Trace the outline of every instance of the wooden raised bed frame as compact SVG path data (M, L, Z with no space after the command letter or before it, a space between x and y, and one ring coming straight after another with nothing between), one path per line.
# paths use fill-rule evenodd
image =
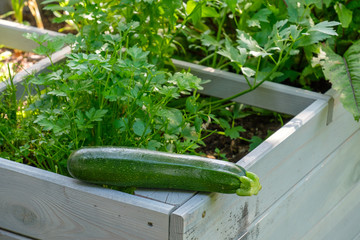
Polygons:
M326 94L320 94L269 82L249 94L235 100L243 103L293 115L295 117L271 136L258 147L243 158L239 160L238 164L259 175L263 188L257 197L241 197L226 194L140 189L133 195L83 183L74 179L0 158L0 238L13 239L153 239L157 240L168 239L174 240L183 239L327 239L359 239L360 205L358 198L360 191L360 154L357 146L360 140L359 126L340 104L337 95L331 90ZM245 81L238 75L174 60L175 65L180 69L190 68L195 75L212 81L205 86L204 94L220 97L227 97L247 87ZM46 31L0 20L0 44L30 52L34 47L33 43L21 37L24 32L36 31L43 35ZM45 59L31 67L31 71L43 71L50 63ZM65 48L53 56L58 62L69 50ZM20 73L15 78L15 83L20 83L25 73ZM0 82L0 91L4 90L5 84Z

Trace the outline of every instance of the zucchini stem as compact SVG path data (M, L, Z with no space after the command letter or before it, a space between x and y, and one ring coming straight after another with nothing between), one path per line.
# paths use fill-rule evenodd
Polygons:
M238 196L246 196L257 195L259 191L260 191L262 187L260 183L259 178L256 174L247 171L246 174L246 176L242 176L240 177L241 185L239 189L235 191Z

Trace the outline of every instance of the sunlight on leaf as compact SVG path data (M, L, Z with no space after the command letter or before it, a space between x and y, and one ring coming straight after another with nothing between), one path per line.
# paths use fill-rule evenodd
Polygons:
M330 80L332 84L334 89L339 92L341 101L345 108L353 115L356 120L360 119L360 50L360 41L357 41L346 51L343 57L335 53L328 47L324 47L318 57L313 60L313 64L321 64L325 77Z

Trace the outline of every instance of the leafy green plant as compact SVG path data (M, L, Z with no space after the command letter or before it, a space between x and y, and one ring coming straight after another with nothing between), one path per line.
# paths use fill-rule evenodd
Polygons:
M343 56L336 54L331 48L326 46L322 48L322 50L317 58L314 58L313 64L321 64L325 77L330 80L334 89L338 91L340 95L340 99L345 108L352 114L358 122L360 118L360 97L358 89L360 88L360 40L351 45L348 49Z
M149 62L159 65L171 64L169 60L173 53L176 45L181 47L180 43L175 40L180 28L178 25L176 12L182 5L182 1L177 0L173 1L164 0L158 1L121 1L105 0L78 1L56 0L47 0L42 3L47 5L43 8L52 11L56 14L55 22L66 22L71 24L82 36L87 36L83 39L87 42L88 49L95 48L101 41L99 33L110 32L116 34L121 26L128 24L137 23L137 34L128 35L127 43L132 46L136 45L146 51L149 51Z
M186 28L183 32L188 38L191 43L190 47L197 52L196 56L202 56L197 62L216 68L225 69L244 74L246 78L253 77L260 80L264 79L264 74L259 72L266 72L275 71L265 79L278 82L289 81L310 89L312 82L322 77L321 69L311 67L311 59L320 49L320 43L337 35L335 28L341 23L327 19L317 18L314 13L323 6L316 1L307 1L303 3L294 1L243 1L239 2L233 1L190 1L190 7L185 8L192 14L192 27ZM202 9L212 8L206 11L217 17L210 17L202 14Z
M202 89L203 81L188 73L170 73L162 67L171 65L170 58L178 46L182 48L182 30L194 17L199 6L193 1L194 9L183 15L177 7L186 7L179 1L126 1L76 1L48 0L46 8L59 13L55 21L60 22L66 21L72 22L79 32L76 36L70 34L65 37L53 38L47 35L27 35L40 45L34 52L49 57L65 45L70 46L72 50L64 62L52 65L48 72L29 77L25 82L26 94L19 100L13 98L16 87L10 84L0 103L2 110L0 129L0 155L17 161L35 165L48 170L65 174L66 160L72 150L85 146L100 145L131 146L178 153L194 152L207 136L217 133L233 138L240 138L244 128L235 124L235 120L243 116L238 105L228 102L231 98L215 101L200 97L198 90ZM217 55L228 62L226 47L234 48L229 37L223 44L218 45ZM216 17L215 12L205 5L201 5L202 17ZM223 131L213 131L205 128L210 121L221 125ZM257 138L244 139L254 146L260 142ZM219 118L214 116L213 111L222 110L224 115ZM240 71L248 69L250 74L250 67L237 65L235 62L228 65L240 66ZM36 89L36 94L32 95L29 89ZM11 129L9 135L6 129Z
M18 100L11 97L12 102L5 99L5 109L0 130L2 146L2 152L11 152L17 161L25 161L55 172L64 173L66 160L69 152L82 146L101 145L110 145L133 146L164 151L177 152L193 151L202 141L201 130L197 118L203 113L195 111L197 90L201 90L202 80L186 72L172 74L159 70L153 65L148 62L149 53L136 46L128 46L127 39L135 24L119 26L119 32L115 34L101 34L101 48L97 49L96 53L82 51L87 48L83 38L70 35L64 37L52 39L47 35L39 36L33 33L27 36L41 45L34 52L48 56L62 47L64 43L70 44L73 50L65 62L50 67L51 72L33 76L27 80L27 88L37 89L37 95L28 95L26 99ZM170 105L172 101L189 94L191 101L187 101L185 109ZM9 96L14 96L15 89L8 87ZM16 116L19 107L24 116ZM11 128L12 134L8 135L6 129ZM3 99L8 96L3 94Z
M11 0L11 2L14 13L15 18L17 22L22 23L23 23L23 10L25 6L25 0Z

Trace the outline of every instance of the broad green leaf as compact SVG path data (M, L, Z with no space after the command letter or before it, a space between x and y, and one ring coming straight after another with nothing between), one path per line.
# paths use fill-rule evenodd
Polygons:
M337 34L333 27L338 25L341 23L332 21L332 22L325 21L320 23L319 23L312 27L305 33L302 34L304 35L301 40L297 42L297 46L308 46L323 41L328 38L332 36L337 36Z
M347 109L354 117L358 121L360 118L360 41L357 41L346 51L343 57L335 53L328 47L324 47L322 52L320 54L318 60L322 67L325 77L331 82L334 89L339 92L341 101L345 109Z
M61 96L63 96L64 97L68 95L63 91L59 90L53 90L47 93L50 95Z
M42 120L37 121L38 124L43 127L43 130L48 131L52 130L55 126L56 124L51 121L47 119L40 119Z
M237 127L230 128L225 130L225 135L231 138L231 139L235 139L240 137L240 132L245 132L246 130L241 126L235 126Z
M204 17L207 17L216 18L220 16L218 12L214 8L206 6L203 6L202 9L202 15L200 16Z
M198 111L198 107L196 98L193 96L191 96L186 99L186 108L190 113L194 114Z
M107 110L103 109L94 110L96 109L93 106L90 110L85 113L85 114L89 121L102 121L102 119L107 112Z
M256 27L261 28L260 22L264 22L268 23L269 22L268 18L271 14L272 13L269 9L265 8L261 9L252 16L251 19L247 20L247 23L249 27Z
M310 5L314 4L315 5L319 8L321 7L322 1L323 0L304 0L304 2L306 5Z
M187 2L186 7L186 13L188 14L195 24L200 21L202 14L202 4L200 2L196 2L196 1L191 0Z
M334 7L335 10L338 16L340 22L343 28L348 28L350 23L352 22L352 14L353 12L345 7L346 6L340 3L337 3Z
M237 4L237 0L225 0L225 2L232 12L235 12L236 10Z
M145 128L145 124L141 119L137 119L134 123L133 126L133 130L136 135L141 136L146 135L150 133L150 130Z
M202 34L201 39L202 45L209 47L212 46L220 46L220 43L212 36L208 34Z
M247 57L246 49L238 47L238 48L233 47L231 42L227 37L225 40L225 49L222 49L218 51L218 55L219 54L227 58L232 62L235 62L240 64L241 66L245 64Z
M241 70L244 75L248 77L251 77L255 75L256 71L248 67L241 67Z
M222 118L220 118L219 121L220 126L224 129L230 129L231 128L229 122Z
M253 150L264 141L263 139L257 136L254 136L250 139L251 143L249 146L249 151L252 151Z
M131 56L134 61L143 61L147 59L147 55L150 53L147 51L145 52L140 48L136 46L134 46L132 47L128 49L127 48L127 53Z
M256 40L251 37L250 35L243 31L239 30L237 30L237 42L239 45L239 46L247 49L250 51L257 51L261 50L261 48Z
M127 118L121 118L116 120L115 120L113 124L116 129L120 129L121 131L125 130L127 126L129 121L128 120Z
M196 116L194 123L195 129L197 132L200 132L203 121L200 117Z
M334 29L333 28L333 27L338 25L341 23L334 21L329 21L331 22L325 21L324 21L317 24L309 29L309 32L315 31L316 32L320 32L329 35L333 36L337 36L338 35Z
M147 145L147 149L154 150L155 150L159 149L162 145L162 143L158 141L154 140L150 140Z

